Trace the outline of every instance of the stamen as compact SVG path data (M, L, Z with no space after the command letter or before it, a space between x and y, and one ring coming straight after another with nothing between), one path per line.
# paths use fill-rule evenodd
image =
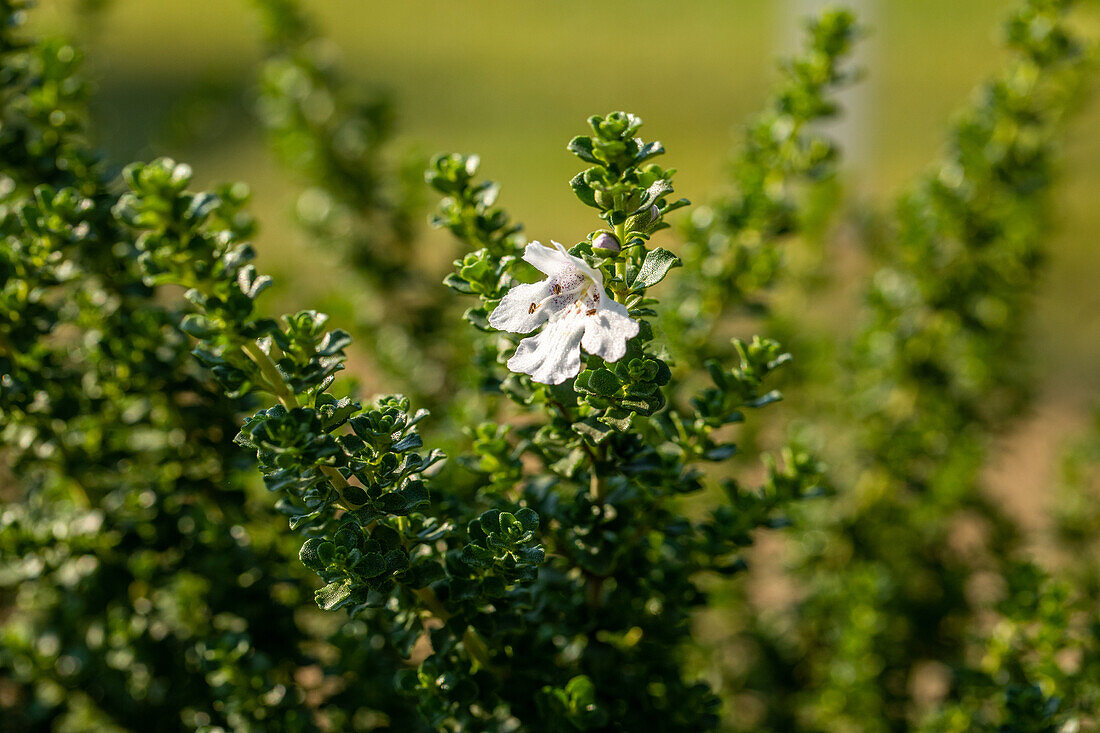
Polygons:
M589 309L586 313L587 316L592 316L596 314L597 313L597 309Z
M529 307L529 311L528 312L529 314L533 314L537 309L539 305L539 304L532 302Z

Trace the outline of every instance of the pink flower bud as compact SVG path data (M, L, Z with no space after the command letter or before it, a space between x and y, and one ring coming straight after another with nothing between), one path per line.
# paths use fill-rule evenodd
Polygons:
M592 241L592 248L595 250L600 250L608 252L618 252L620 249L620 244L614 236L606 232L602 232Z

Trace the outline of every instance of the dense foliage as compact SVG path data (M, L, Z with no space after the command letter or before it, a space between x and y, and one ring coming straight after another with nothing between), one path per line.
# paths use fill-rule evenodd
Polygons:
M308 239L338 251L364 284L349 324L311 310L276 315L260 296L273 282L255 268L248 186L238 183L197 191L189 166L167 158L115 168L88 144L88 89L72 44L25 38L23 0L0 2L0 730L484 730L1069 731L1100 727L1100 564L1095 563L1097 437L1067 453L1052 544L1067 551L1058 563L1037 562L1012 519L982 489L990 441L1028 407L1031 393L1023 334L1042 257L1061 130L1081 91L1089 51L1067 20L1068 0L1027 0L1006 26L1012 58L953 125L945 157L902 198L889 225L866 229L868 275L861 325L838 336L804 333L776 291L823 286L791 271L789 252L821 249L839 208L839 149L816 124L836 114L835 92L855 78L846 58L860 31L851 13L831 10L811 23L805 52L787 63L769 106L751 121L730 167L732 190L669 227L680 208L661 143L640 138L641 119L624 111L593 117L567 148L584 166L569 183L579 203L593 210L593 232L550 247L525 239L474 155L437 155L426 168L426 185L443 197L430 223L451 233L460 252L441 286L417 254L415 167L394 151L389 104L352 87L318 47L321 40L293 0L256 0L268 52L258 73L257 111L273 150L303 188L296 211ZM784 537L790 561L780 580L798 588L789 604L758 609L743 589L752 546L764 534ZM377 370L409 394L365 397L343 372L354 332ZM703 613L731 627L729 642L707 647L696 632ZM792 413L804 426L797 440L778 438ZM791 338L797 356L757 331ZM775 410L782 381L795 400Z
M832 458L849 492L797 529L793 572L805 594L786 618L752 635L761 648L762 667L746 671L748 678L777 680L777 686L762 689L770 727L813 730L898 730L955 695L967 696L975 674L965 641L996 600L975 591L975 579L990 573L1005 579L1010 589L1005 614L1031 620L1039 609L1022 612L1010 594L1040 594L1011 518L981 490L982 470L990 440L1025 409L1030 392L1022 335L1042 257L1058 136L1078 91L1086 54L1064 19L1069 3L1032 2L1010 19L1005 33L1013 55L1005 71L977 91L974 104L953 126L944 159L899 201L895 222L873 252L876 263L867 287L868 319L838 359L846 371L832 382L844 385L819 421L841 419L853 427L848 454ZM1060 715L1091 715L1096 711L1088 699L1076 702L1068 680L1058 693L1070 697L1069 706L1051 703L1050 688L1017 699L1003 723L1028 713L1048 725ZM923 683L944 689L922 703L914 698L914 686ZM969 529L983 536L976 547L960 552L959 537ZM1035 680L1015 673L1005 695L1030 687ZM1075 645L1069 638L1060 638L1061 650Z

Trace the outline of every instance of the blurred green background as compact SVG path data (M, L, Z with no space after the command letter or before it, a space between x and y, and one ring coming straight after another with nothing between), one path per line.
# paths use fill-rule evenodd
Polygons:
M504 184L501 202L538 239L578 240L597 225L588 211L577 203L566 183L579 167L564 147L590 114L625 108L646 119L645 135L663 140L683 194L699 204L722 189L726 159L741 120L761 106L775 74L775 60L793 47L795 18L811 2L793 0L698 0L689 3L490 0L480 2L315 0L306 3L350 76L370 88L388 91L394 100L401 143L429 154L439 151L478 152L484 174ZM263 268L278 277L286 305L324 306L329 293L358 286L336 257L306 257L290 216L298 190L267 153L258 125L248 116L260 53L258 20L248 0L113 0L100 12L88 13L95 0L45 0L33 22L74 37L87 52L89 73L98 86L95 105L100 141L120 162L166 154L191 162L200 184L231 179L250 183L262 229L257 243ZM869 15L856 143L861 164L847 176L854 199L887 211L895 195L937 154L947 121L977 84L1004 59L996 37L1011 0L863 0ZM1095 242L1100 220L1100 101L1094 97L1070 130L1051 246L1052 256L1032 327L1032 344L1042 387L1039 410L1017 436L1008 437L993 478L1023 494L1048 482L1050 460L1062 436L1079 424L1100 392L1100 249ZM424 227L425 256L443 261L455 252L449 238ZM1100 26L1100 9L1093 5L1080 15L1094 37ZM192 135L181 135L173 118L187 109ZM221 102L204 106L190 103L212 89Z

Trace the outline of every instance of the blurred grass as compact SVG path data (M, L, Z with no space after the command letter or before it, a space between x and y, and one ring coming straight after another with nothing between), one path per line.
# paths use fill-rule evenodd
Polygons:
M679 192L699 203L722 186L724 163L741 120L761 106L775 73L789 3L772 0L704 0L676 4L656 1L522 3L504 0L463 3L411 0L396 4L312 0L306 3L333 42L348 73L366 85L389 90L395 96L402 139L428 151L479 152L485 174L503 183L502 202L534 238L576 241L599 224L571 195L566 183L579 167L563 147L590 114L628 108L646 119L645 134L661 138L669 152L664 162L678 168ZM236 178L251 183L263 229L258 242L263 266L285 283L280 296L290 306L321 305L329 292L357 286L332 257L316 258L296 237L287 221L296 190L265 153L254 123L244 114L259 55L257 22L247 1L117 0L93 20L79 14L74 0L53 0L37 13L38 24L76 36L87 51L90 70L100 88L96 107L105 146L121 161L167 153L191 161L201 183ZM869 162L854 188L877 205L887 206L902 186L936 156L950 114L964 104L971 88L1003 61L996 32L1011 0L877 2L869 41L864 156ZM1071 129L1051 262L1035 315L1033 345L1046 393L1069 403L1084 403L1100 394L1100 252L1093 233L1100 229L1100 102L1093 100ZM234 114L195 143L171 150L147 144L161 134L171 109L201 85L214 83L236 100ZM445 237L425 229L425 242L446 258L454 247ZM1095 32L1100 16L1091 5L1085 23Z

